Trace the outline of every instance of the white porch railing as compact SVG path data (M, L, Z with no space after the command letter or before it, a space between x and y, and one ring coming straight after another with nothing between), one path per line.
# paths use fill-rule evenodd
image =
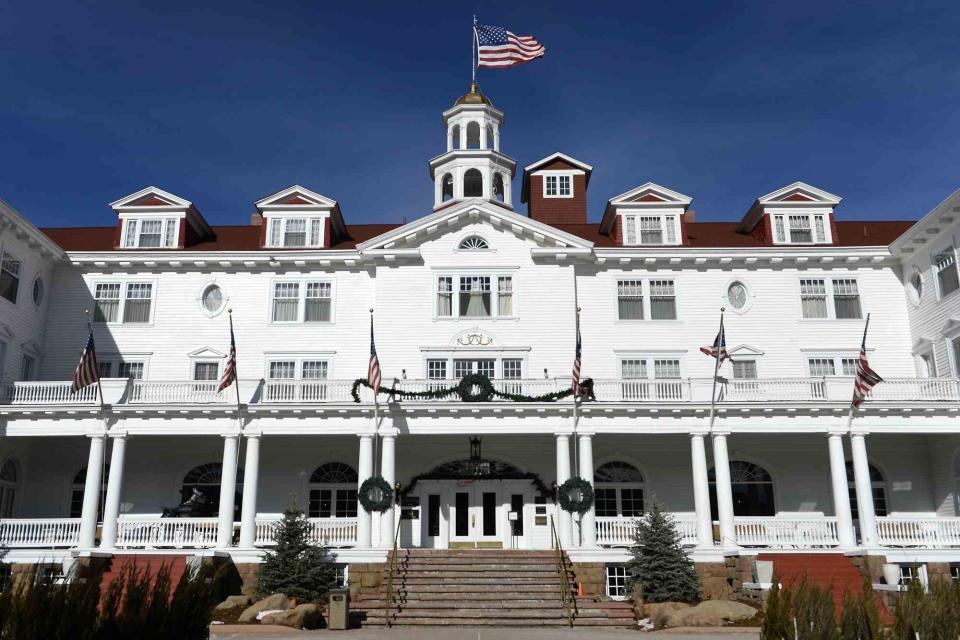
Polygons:
M960 547L960 517L943 517L921 518L897 517L877 517L877 529L880 546L889 547Z
M0 384L0 405L23 404L34 405L83 404L97 403L97 386L92 384L74 393L71 392L72 382L67 382L19 382Z
M266 403L277 402L352 402L351 392L353 381L345 380L323 380L291 381L271 380L264 382L261 400ZM358 391L362 400L367 399L372 400L372 393L367 387L361 387Z
M217 391L219 381L203 381L173 382L134 380L132 384L129 402L147 404L203 404L235 402L236 397L231 388L221 392Z
M187 548L192 549L211 548L216 545L218 518L162 518L158 516L123 516L118 521L117 538L116 547L121 548Z
M960 397L960 380L952 378L903 378L899 379L887 379L873 388L867 397L868 400L889 401L957 401Z
M731 379L724 385L722 401L739 402L748 401L787 400L828 400L827 387L824 378L811 378L785 379Z
M39 518L37 519L6 519L0 520L0 546L10 548L28 548L73 547L77 546L79 540L80 518Z
M597 534L597 544L602 546L621 547L631 546L634 542L634 535L638 521L643 516L633 517L619 516L615 517L597 516L596 520ZM683 546L697 546L696 522L695 518L684 516L672 516Z
M639 402L662 401L677 402L691 399L690 381L683 379L653 380L638 379L594 379L594 391L597 401L610 402Z
M771 548L800 548L833 547L840 545L835 517L796 518L758 517L737 517L735 521L736 542L741 546Z
M333 547L344 547L355 546L357 539L357 518L312 518L309 520L311 527L310 541L315 544ZM274 528L283 518L279 516L261 516L256 518L255 537L255 547L270 546L275 545Z

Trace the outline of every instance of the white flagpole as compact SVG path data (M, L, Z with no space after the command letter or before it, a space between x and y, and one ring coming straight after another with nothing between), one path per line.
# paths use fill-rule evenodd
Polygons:
M711 431L715 422L716 396L716 392L717 380L720 363L720 356L721 346L725 341L723 320L725 308L721 306L721 313L720 326L716 341L715 350L715 368L713 378L709 424Z
M105 504L106 494L103 490L102 486L106 483L107 463L107 454L106 450L107 438L105 437L104 448L101 458L100 483L102 485L98 488L99 494L97 520L99 523L105 510ZM105 411L99 367L99 360L95 357L97 370L96 371L99 402L99 411L103 429L105 436L109 430ZM89 309L85 309L84 312L86 317L88 329L88 342L92 331L92 323ZM88 468L87 473L91 472Z
M848 414L846 429L848 433L852 427L855 411L855 406L853 402L853 396L851 396L850 406ZM870 314L868 313L865 324L861 345L861 351L865 351L865 342L870 320ZM856 393L856 375L855 373L854 386L854 393ZM859 362L859 353L858 355L858 364Z

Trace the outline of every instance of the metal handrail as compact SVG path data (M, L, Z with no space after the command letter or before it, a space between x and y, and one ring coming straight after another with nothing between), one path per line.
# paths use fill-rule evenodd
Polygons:
M391 627L390 615L390 611L393 600L393 580L396 569L399 536L402 522L402 518L398 517L398 520L393 545L393 551L390 564L390 568L388 574L386 595L385 602L385 623L387 627Z
M573 627L574 611L576 605L573 594L570 589L569 578L564 560L564 554L558 533L556 529L554 517L551 514L551 536L554 548L557 570L561 580L561 595L563 605L567 611L568 623L571 628Z

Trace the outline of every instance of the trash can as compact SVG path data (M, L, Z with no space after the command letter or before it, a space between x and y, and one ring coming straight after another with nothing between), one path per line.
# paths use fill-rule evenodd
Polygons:
M348 628L349 616L349 590L345 588L339 588L329 590L328 621L328 628L332 630L345 630Z

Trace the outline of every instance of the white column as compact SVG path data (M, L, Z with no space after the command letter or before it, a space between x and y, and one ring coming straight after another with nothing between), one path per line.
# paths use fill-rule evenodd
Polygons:
M244 479L242 495L241 520L239 547L247 549L255 548L259 466L260 450L260 434L247 435L244 471Z
M850 548L855 547L856 543L849 499L848 482L847 478L842 436L838 434L828 434L829 455L835 515L837 523L839 543L841 547Z
M579 434L579 477L589 482L592 487L594 483L594 469L592 443L592 434ZM596 547L596 525L595 504L581 516L581 546L587 548Z
M721 546L727 548L736 546L732 492L726 433L714 433L713 438L713 448L715 480L720 528Z
M480 149L486 150L492 147L492 140L487 140L487 129L486 125L481 123L480 132Z
M79 548L84 549L92 549L95 543L101 487L101 477L103 462L105 436L101 435L91 436L86 472L79 538Z
M512 191L511 180L508 175L504 174L503 180L504 182L504 203L507 205L512 206Z
M222 462L217 543L217 548L223 549L231 546L233 538L234 515L238 453L238 435L226 435L224 439L224 446Z
M850 434L855 481L861 539L861 544L866 547L875 547L878 543L875 514L867 453L864 434Z
M395 445L396 437L392 434L384 434L382 438L381 465L381 475L392 488L396 482L395 463ZM396 524L395 517L397 506L395 505L382 513L380 521L381 527L380 539L382 548L392 549L396 533Z
M359 442L358 481L358 489L368 479L372 476L373 466L372 435L361 435ZM372 520L371 513L367 512L358 500L357 548L370 548L372 543Z
M694 503L697 522L697 543L699 547L707 548L714 546L714 539L709 496L709 490L708 469L704 438L704 433L692 433L691 438L691 447Z
M122 490L125 457L126 439L125 435L112 436L112 449L108 481L105 503L100 547L106 549L113 549L116 544L119 512Z
M559 486L570 479L570 436L566 434L556 434L556 481ZM572 523L571 514L559 507L559 501L556 508L557 514L556 524L562 547L568 548L572 546Z

